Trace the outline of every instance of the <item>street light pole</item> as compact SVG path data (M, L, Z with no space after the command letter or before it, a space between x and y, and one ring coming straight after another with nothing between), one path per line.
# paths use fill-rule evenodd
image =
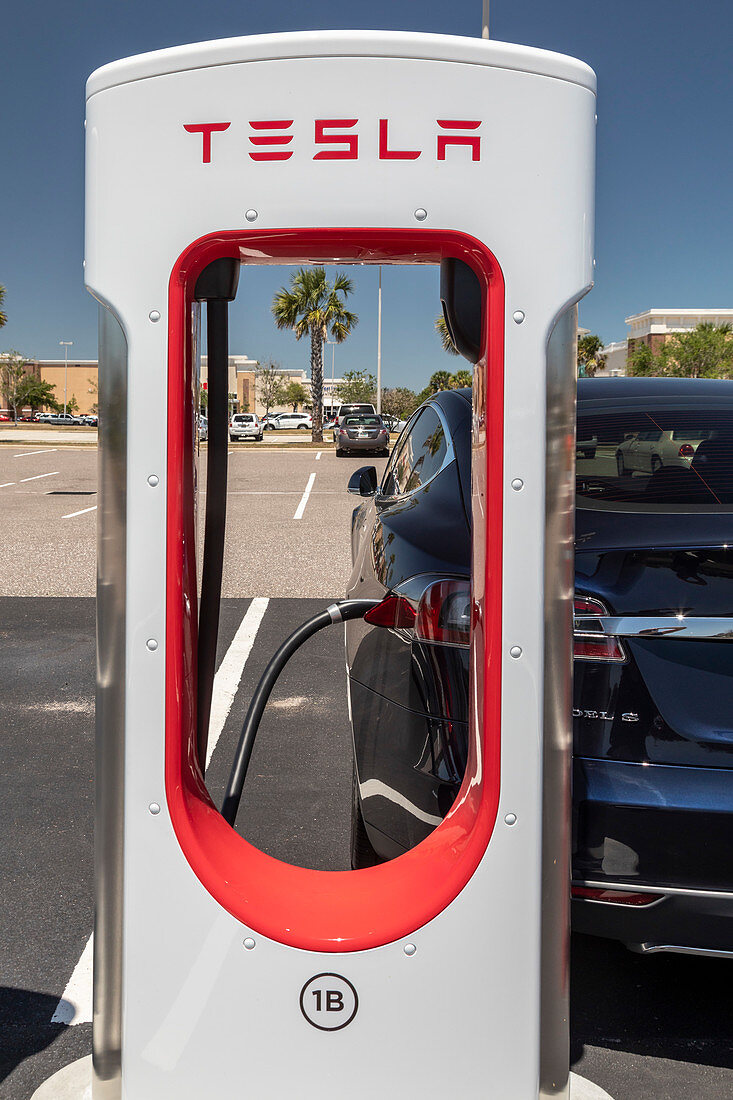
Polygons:
M490 0L483 0L482 36L483 39L489 39L489 4Z
M377 393L376 408L377 414L381 414L381 343L382 321L382 267L380 264L379 269L378 294L378 334L377 357Z
M68 347L73 346L73 342L60 341L59 344L65 348L65 363L64 386L64 416L67 412L67 380L68 358Z

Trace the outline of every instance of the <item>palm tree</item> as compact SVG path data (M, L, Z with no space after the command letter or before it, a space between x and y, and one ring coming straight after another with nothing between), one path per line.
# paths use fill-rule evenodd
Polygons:
M0 327L3 327L7 322L7 317L6 313L2 309L4 299L6 291L4 286L0 285Z
M346 275L337 274L332 285L328 283L324 267L301 268L291 276L291 290L283 288L275 295L271 308L278 329L292 329L298 341L309 333L311 342L310 362L313 409L312 441L322 443L323 343L329 334L336 343L342 343L358 323L358 317L344 308L344 300L353 289L353 283Z

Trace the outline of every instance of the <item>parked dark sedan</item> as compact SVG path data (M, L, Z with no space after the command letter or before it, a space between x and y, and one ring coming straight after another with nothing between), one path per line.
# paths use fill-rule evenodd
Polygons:
M353 413L341 417L333 431L333 436L336 447L336 456L340 457L357 451L372 451L386 456L389 452L389 432L381 417L373 413Z
M587 379L578 387L578 439L595 441L577 464L574 731L573 928L621 940L640 951L733 952L733 548L733 382L665 379ZM394 857L422 841L444 818L460 787L466 760L470 605L470 390L437 394L415 413L397 440L380 486L372 467L355 472L349 487L366 498L353 514L351 596L379 597L383 604L347 627L347 657L355 754L352 861L355 868ZM625 442L657 433L666 445L648 471L620 468L616 455Z

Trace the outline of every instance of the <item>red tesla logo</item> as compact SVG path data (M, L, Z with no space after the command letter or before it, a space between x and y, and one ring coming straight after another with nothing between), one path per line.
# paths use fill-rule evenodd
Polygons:
M307 151L313 160L359 160L358 118L327 118L314 120L313 145L317 151ZM295 149L289 148L295 137L295 120L291 119L249 120L248 155L254 161L286 161L294 155ZM435 160L446 161L449 147L466 147L470 152L470 159L475 162L481 160L481 120L451 119L437 119ZM408 147L403 134L392 138L390 134L391 119L378 119L378 159L389 161L412 161L431 151ZM189 133L201 135L201 163L212 162L212 134L230 130L231 122L185 123L183 128ZM231 140L235 135L229 134L224 140Z

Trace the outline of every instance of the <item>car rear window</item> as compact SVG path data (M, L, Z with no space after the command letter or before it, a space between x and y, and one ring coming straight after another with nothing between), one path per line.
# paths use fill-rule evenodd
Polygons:
M701 512L730 511L733 504L733 410L701 406L675 407L635 407L627 410L597 411L589 409L581 403L578 410L576 492L578 508L650 512Z
M349 416L344 418L345 427L356 426L381 427L381 421L379 417L375 415L360 415L356 416Z
M238 414L233 417L233 422L238 423L249 423L253 422L254 418L252 415L242 414Z

